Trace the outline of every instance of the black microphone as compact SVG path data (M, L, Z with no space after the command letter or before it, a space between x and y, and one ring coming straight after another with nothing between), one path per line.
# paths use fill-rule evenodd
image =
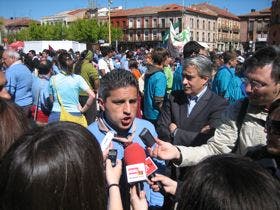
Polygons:
M152 147L156 142L154 138L150 132L147 128L145 128L140 132L139 136L143 142L147 147ZM153 158L147 157L145 161L146 169L146 173L148 178L150 179L154 177L155 177L155 172L158 168L157 166L152 159ZM161 193L164 194L166 193L163 187L161 182L157 181L156 184L159 186L160 190Z

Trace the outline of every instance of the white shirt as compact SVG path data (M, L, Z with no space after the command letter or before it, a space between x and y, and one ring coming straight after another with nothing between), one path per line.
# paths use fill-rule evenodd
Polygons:
M99 58L98 64L98 68L100 72L103 68L105 71L105 73L107 73L114 69L113 62L111 58L107 59L105 58L101 58L100 60Z

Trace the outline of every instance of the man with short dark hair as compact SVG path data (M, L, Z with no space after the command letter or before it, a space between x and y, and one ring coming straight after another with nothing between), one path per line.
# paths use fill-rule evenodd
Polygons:
M52 105L52 103L50 99L49 90L49 80L51 75L52 69L52 62L48 60L44 60L39 63L38 68L38 77L34 76L32 85L32 89L33 105L31 109L32 114L34 121L35 121L40 125L44 125L48 123L48 117L51 111Z
M106 74L114 69L114 66L112 58L114 53L113 49L111 47L107 46L102 46L100 49L102 56L103 57L98 60L98 66L99 76L102 77Z
M166 49L162 48L157 48L152 51L152 64L147 66L147 70L145 74L144 85L144 108L143 112L144 114L144 118L148 120L154 124L155 125L158 119L161 107L166 96L167 80L163 69L165 60L168 58L168 53Z
M36 54L36 51L35 50L31 50L28 52L28 56L32 59L31 66L30 66L32 73L37 67L38 69L39 63L40 63L38 58Z
M117 159L123 159L126 146L132 143L138 143L141 147L145 148L145 145L139 136L139 135L143 128L147 128L155 138L157 135L154 126L149 122L145 120L137 118L136 115L138 104L138 98L139 90L137 81L131 72L124 70L114 70L104 75L104 76L100 81L100 86L98 91L99 95L98 99L101 111L100 117L93 123L89 125L88 129L96 138L100 144L107 134L113 133L113 138L112 140L113 148L117 150ZM163 206L163 195L157 192L152 191L147 183L144 183L144 189L151 208L157 208ZM129 195L129 191L125 177L125 173L123 170L123 175L121 181L121 187L124 209L130 209ZM165 169L164 161L160 161L154 158L154 161L162 171Z

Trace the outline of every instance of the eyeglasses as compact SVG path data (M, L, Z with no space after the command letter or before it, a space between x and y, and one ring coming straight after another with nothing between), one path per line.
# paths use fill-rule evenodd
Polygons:
M245 77L244 80L244 81L246 84L246 85L250 84L253 90L255 87L255 89L259 89L266 86L268 84L261 83L254 80L250 80L250 79Z

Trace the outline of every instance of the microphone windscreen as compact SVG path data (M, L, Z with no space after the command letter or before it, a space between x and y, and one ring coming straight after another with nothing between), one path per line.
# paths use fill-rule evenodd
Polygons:
M133 143L131 144L125 148L124 153L124 157L125 165L131 165L135 164L144 163L146 158L146 155L144 149L137 143Z

